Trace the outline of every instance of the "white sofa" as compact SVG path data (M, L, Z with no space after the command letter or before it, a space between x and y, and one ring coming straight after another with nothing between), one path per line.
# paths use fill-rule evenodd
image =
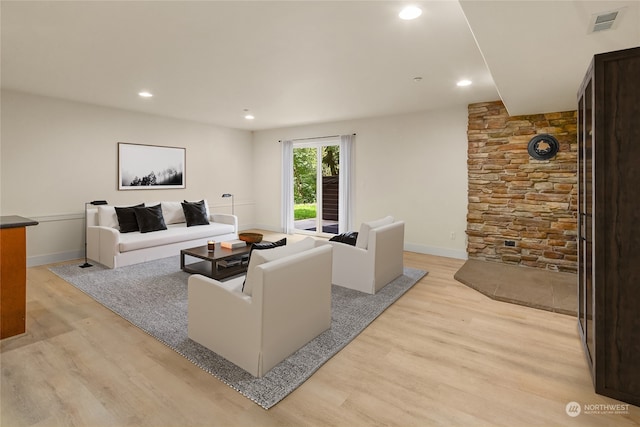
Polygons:
M87 257L108 267L115 268L179 254L181 249L204 245L210 240L221 241L238 239L238 224L236 216L227 214L211 214L206 208L210 224L187 227L181 203L173 201L145 203L146 206L154 206L160 202L167 229L146 233L136 232L120 233L114 205L90 206L87 210Z
M394 279L403 274L404 221L395 221L390 215L379 220L362 223L358 235L355 246L344 243L331 241L326 243L333 246L333 261L332 280L333 284L367 293L374 294Z
M320 245L310 237L300 242L272 249L252 251L243 292L244 275L223 283L201 275L191 275L188 281L188 336L256 377L262 377L273 367L317 336L331 327L331 278L332 248L327 245Z

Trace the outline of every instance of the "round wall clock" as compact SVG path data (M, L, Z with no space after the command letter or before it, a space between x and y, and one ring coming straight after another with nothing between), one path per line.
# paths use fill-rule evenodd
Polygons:
M538 160L547 160L553 158L557 153L559 149L559 144L556 138L548 134L539 134L531 139L528 144L528 152L531 157Z

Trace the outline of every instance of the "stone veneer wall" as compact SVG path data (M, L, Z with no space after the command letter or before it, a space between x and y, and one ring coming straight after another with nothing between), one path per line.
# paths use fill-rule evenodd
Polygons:
M576 217L577 195L577 144L576 140L577 112L573 111L510 117L501 101L469 104L468 141L468 182L467 249L469 258L508 263L553 270L577 272ZM529 140L537 134L551 134L559 141L559 153L550 160L540 161L530 157L527 150ZM516 246L507 246L505 241L513 241Z

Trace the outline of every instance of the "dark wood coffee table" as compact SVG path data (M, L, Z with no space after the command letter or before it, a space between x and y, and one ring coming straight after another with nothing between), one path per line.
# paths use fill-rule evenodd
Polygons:
M223 248L218 241L213 252L209 251L207 245L180 250L180 266L183 271L196 274L201 274L218 280L247 272L247 270L251 245L233 249ZM185 259L187 256L203 260L203 261L186 264Z

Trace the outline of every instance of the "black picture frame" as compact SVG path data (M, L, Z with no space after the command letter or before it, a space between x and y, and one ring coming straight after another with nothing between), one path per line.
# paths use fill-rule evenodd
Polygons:
M186 189L186 148L152 145L118 142L118 190L178 189Z

